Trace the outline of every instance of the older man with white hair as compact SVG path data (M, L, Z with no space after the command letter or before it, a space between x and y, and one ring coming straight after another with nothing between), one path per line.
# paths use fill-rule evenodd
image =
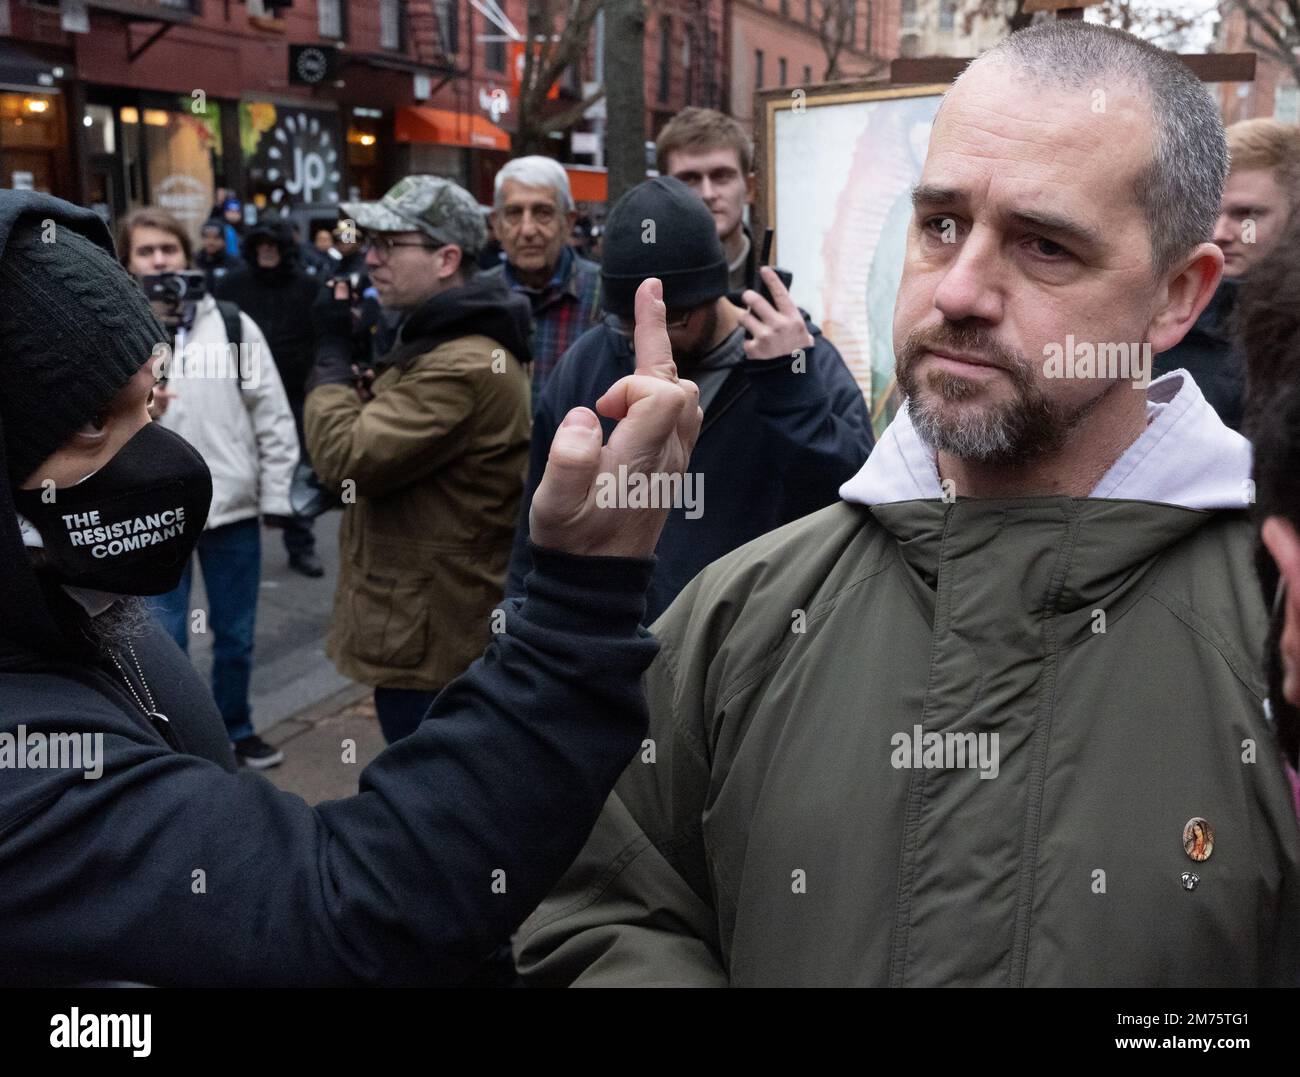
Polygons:
M576 209L565 169L555 160L542 156L526 156L509 161L495 177L493 223L507 259L501 266L484 275L501 275L509 288L526 296L530 301L534 323L532 339L532 393L535 406L548 375L571 344L600 318L600 267L573 252L567 242L576 219Z

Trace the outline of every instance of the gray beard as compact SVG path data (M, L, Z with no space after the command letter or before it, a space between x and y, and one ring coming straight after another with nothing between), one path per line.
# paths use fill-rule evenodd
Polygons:
M998 346L984 330L947 324L935 331L910 333L899 350L896 372L899 387L907 401L910 419L920 439L934 451L979 464L1009 467L1021 466L1059 451L1074 430L1092 413L1114 386L1093 399L1071 408L1051 400L1035 383L1029 363L1016 352ZM998 360L1016 389L1012 399L984 409L972 409L955 415L944 404L957 404L979 395L980 388L966 380L940 371L932 371L923 383L915 368L928 343L975 351Z
M105 655L117 654L126 650L128 644L144 635L149 627L152 614L145 600L137 596L124 596L102 613L90 620L90 631L100 652Z
M963 382L955 379L932 378L929 385L933 396L917 394L908 396L909 415L920 439L937 452L985 465L1022 466L1059 451L1074 431L1085 421L1111 390L1068 410L1037 392L1023 394L1017 399L984 411L968 412L955 418L945 414L938 400L959 401L970 395Z

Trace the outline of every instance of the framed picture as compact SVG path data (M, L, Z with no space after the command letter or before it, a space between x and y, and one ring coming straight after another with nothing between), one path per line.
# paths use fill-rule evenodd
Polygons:
M892 314L903 263L911 211L910 190L921 174L933 120L947 85L897 87L875 81L763 92L758 95L756 155L759 188L754 222L756 241L761 243L763 228L774 228L773 262L793 273L792 294L838 349L867 398L877 435L886 427L898 406L893 377Z

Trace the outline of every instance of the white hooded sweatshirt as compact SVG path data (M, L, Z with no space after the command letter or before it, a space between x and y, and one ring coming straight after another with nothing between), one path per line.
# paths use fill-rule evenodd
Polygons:
M184 438L200 453L212 473L213 497L205 530L262 515L290 515L289 487L300 453L293 416L266 340L255 322L246 314L240 313L242 341L252 362L243 380L213 375L201 364L209 345L227 344L225 325L214 298L206 295L200 302L189 334L178 333L176 352L168 367L167 389L176 394L157 422ZM201 362L186 364L187 352ZM194 373L187 377L187 364Z

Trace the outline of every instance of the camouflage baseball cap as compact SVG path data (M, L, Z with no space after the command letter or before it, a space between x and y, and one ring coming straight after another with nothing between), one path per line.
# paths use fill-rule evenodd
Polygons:
M457 245L468 256L476 255L486 243L486 228L480 206L467 191L452 181L432 175L413 175L400 180L377 202L342 202L341 210L363 230L389 232L420 231L440 243Z

